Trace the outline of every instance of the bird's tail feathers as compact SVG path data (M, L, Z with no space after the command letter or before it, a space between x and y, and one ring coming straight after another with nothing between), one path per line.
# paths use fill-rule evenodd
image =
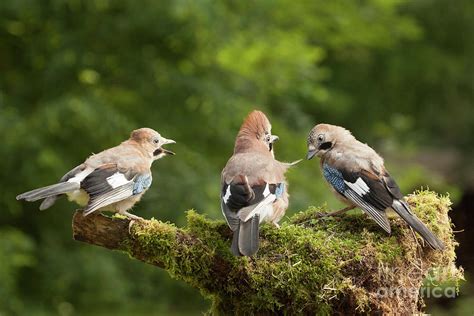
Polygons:
M76 190L80 188L80 184L75 182L63 182L40 188L21 194L16 197L17 200L25 200L31 202L50 197L54 197L58 195L67 193ZM52 205L48 205L53 200L48 200L48 203L46 200L42 205L44 209Z
M39 210L45 210L49 208L55 203L59 196L57 195L53 196L51 196L44 199L42 203L40 205Z
M237 236L238 238L238 249L241 255L248 256L252 256L258 251L259 247L259 215L256 215L246 222L241 221L239 227L239 232ZM234 238L236 236L234 233Z
M401 216L415 231L419 233L428 244L434 249L438 250L442 250L445 248L444 243L435 236L412 212L406 202L399 200L394 200L392 206L393 210Z
M233 233L233 237L231 247L231 251L234 256L241 256L241 255L238 244L239 240L240 224L239 225L235 231Z

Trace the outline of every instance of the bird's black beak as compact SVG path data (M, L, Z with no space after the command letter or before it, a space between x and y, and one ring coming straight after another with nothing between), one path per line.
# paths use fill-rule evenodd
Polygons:
M307 157L307 160L310 160L316 155L317 151L318 150L311 150L313 151L308 151L307 155L306 159Z
M318 151L313 145L309 145L308 148L307 157L306 155L307 160L311 160L317 153Z

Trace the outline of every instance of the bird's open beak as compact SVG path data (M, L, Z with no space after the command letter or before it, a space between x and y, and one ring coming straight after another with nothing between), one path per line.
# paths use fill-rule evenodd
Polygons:
M162 145L168 144L172 144L176 143L175 141L171 139L167 139L163 137L162 138Z
M273 143L279 140L279 137L275 135L271 135L270 137L269 146L269 151L272 151L273 149Z
M175 155L175 153L169 150L162 148L161 148L157 150L161 152L158 153L163 153L169 155Z
M318 151L313 145L309 145L308 147L307 160L311 160L317 153Z
M161 137L161 144L160 148L159 148L154 151L154 155L157 156L161 154L170 155L175 155L175 153L162 147L164 145L168 144L172 144L176 143L175 141L171 139L167 139L163 137Z

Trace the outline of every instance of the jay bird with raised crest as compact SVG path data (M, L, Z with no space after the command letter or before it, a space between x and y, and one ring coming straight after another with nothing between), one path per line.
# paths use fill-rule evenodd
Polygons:
M310 131L307 141L308 148L307 159L311 159L315 156L320 157L320 166L323 175L337 197L349 207L325 215L336 215L352 209L356 207L360 208L372 218L390 235L391 229L385 210L391 208L401 217L434 249L440 250L444 249L444 244L417 218L404 198L396 182L389 174L385 168L383 159L369 146L357 140L349 131L342 127L326 124L318 124Z
M92 155L81 164L68 172L60 179L59 183L37 189L18 195L16 200L25 200L31 202L44 199L40 207L40 211L52 206L60 195L66 195L69 199L84 207L83 211L84 217L96 211L109 211L118 213L133 219L142 219L128 212L141 198L151 185L152 181L151 165L154 161L168 155L175 155L172 151L166 149L162 146L176 142L163 137L153 129L147 128L140 128L132 132L129 139L117 146Z
M253 256L259 248L259 225L263 222L269 222L279 227L278 223L283 216L288 206L288 200L287 185L285 177L285 172L292 164L277 161L274 156L274 142L278 140L277 136L271 134L271 125L264 113L260 111L253 111L247 116L238 133L235 143L233 156L229 159L221 175L221 209L226 220L233 233L233 238L231 248L232 253L237 256Z

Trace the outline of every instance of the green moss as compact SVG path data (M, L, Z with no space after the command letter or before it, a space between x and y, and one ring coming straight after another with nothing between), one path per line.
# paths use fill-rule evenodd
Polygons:
M177 229L173 224L167 223L163 223L153 219L145 222L140 222L140 226L136 224L131 227L134 234L134 245L139 245L139 251L148 258L154 258L159 256L159 261L163 263L164 268L171 273L173 273L175 269L175 257L176 255L175 250L177 249L176 240Z
M231 233L224 221L212 221L192 210L187 213L187 226L182 228L152 220L132 226L133 239L128 241L127 248L135 256L155 264L160 264L175 278L182 279L202 291L203 295L213 300L213 312L227 314L269 313L281 311L291 314L305 313L328 314L345 309L362 313L377 310L386 312L404 304L403 300L390 302L379 300L375 294L378 288L392 284L403 286L421 286L422 274L431 273L440 277L438 270L451 271L446 279L457 282L462 278L462 271L455 267L454 241L451 223L447 215L450 204L449 198L441 196L429 191L419 191L407 198L414 211L446 244L446 250L441 252L422 247L420 237L415 239L413 233L401 219L395 218L391 219L393 235L389 236L370 219L362 213L350 214L341 217L318 219L316 213L328 211L327 207L311 208L295 215L278 229L272 225L262 225L260 250L254 258L235 257L229 252ZM423 267L418 281L408 272L421 262Z

